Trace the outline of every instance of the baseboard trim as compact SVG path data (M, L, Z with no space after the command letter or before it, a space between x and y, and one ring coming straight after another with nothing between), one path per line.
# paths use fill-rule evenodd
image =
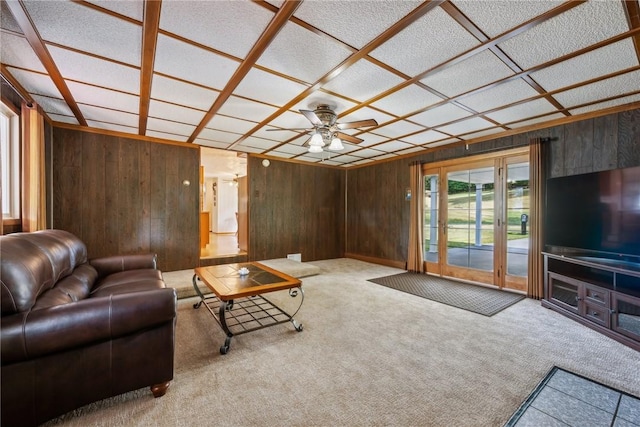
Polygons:
M406 269L406 262L404 261L391 260L387 259L367 256L351 253L346 253L343 255L347 258L350 258L358 260L372 263L402 269Z

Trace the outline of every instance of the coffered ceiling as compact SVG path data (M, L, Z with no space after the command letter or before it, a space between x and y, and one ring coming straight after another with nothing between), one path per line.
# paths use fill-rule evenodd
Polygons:
M408 0L268 1L1 1L1 74L29 100L40 105L52 121L189 143L226 150L348 167L460 142L469 142L617 106L635 105L640 102L640 5L637 0L579 1L412 1ZM340 123L375 118L378 126L343 131L364 140L359 144L345 143L343 151L312 154L307 151L308 131L270 130L311 127L299 109L312 109L319 103L334 107Z

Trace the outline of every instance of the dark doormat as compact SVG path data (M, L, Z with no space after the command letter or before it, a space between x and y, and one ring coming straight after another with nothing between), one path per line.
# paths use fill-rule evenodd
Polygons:
M371 282L445 304L487 316L491 316L525 298L524 295L458 282L424 274L408 272L368 280Z

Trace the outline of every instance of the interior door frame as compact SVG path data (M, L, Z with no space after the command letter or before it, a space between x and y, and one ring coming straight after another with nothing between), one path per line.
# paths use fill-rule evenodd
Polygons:
M504 201L504 197L506 185L506 164L528 161L529 147L525 146L516 148L438 162L424 164L422 168L423 177L429 175L438 174L439 178L438 183L438 263L424 261L425 271L431 274L447 277L451 277L502 288L507 284L509 288L518 289L526 289L528 278L518 278L514 276L507 278L506 271L507 227L505 221L507 214L507 205ZM494 193L497 200L494 205L494 246L500 250L494 250L493 271L489 272L485 271L448 265L447 260L447 242L446 238L448 181L447 176L448 172L487 166L494 166ZM507 160L513 158L519 161Z

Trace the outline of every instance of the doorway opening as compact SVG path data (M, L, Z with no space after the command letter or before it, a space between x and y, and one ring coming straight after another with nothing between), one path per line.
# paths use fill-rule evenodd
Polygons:
M247 231L246 222L246 195L246 188L247 162L246 155L224 150L201 147L201 174L200 251L201 265L203 260L208 260L207 265L221 259L233 262L246 260L247 256L246 235Z
M428 273L519 291L526 291L528 278L529 218L530 213L529 194L529 165L527 148L469 158L457 162L449 161L423 166L424 196L423 230L425 267Z

